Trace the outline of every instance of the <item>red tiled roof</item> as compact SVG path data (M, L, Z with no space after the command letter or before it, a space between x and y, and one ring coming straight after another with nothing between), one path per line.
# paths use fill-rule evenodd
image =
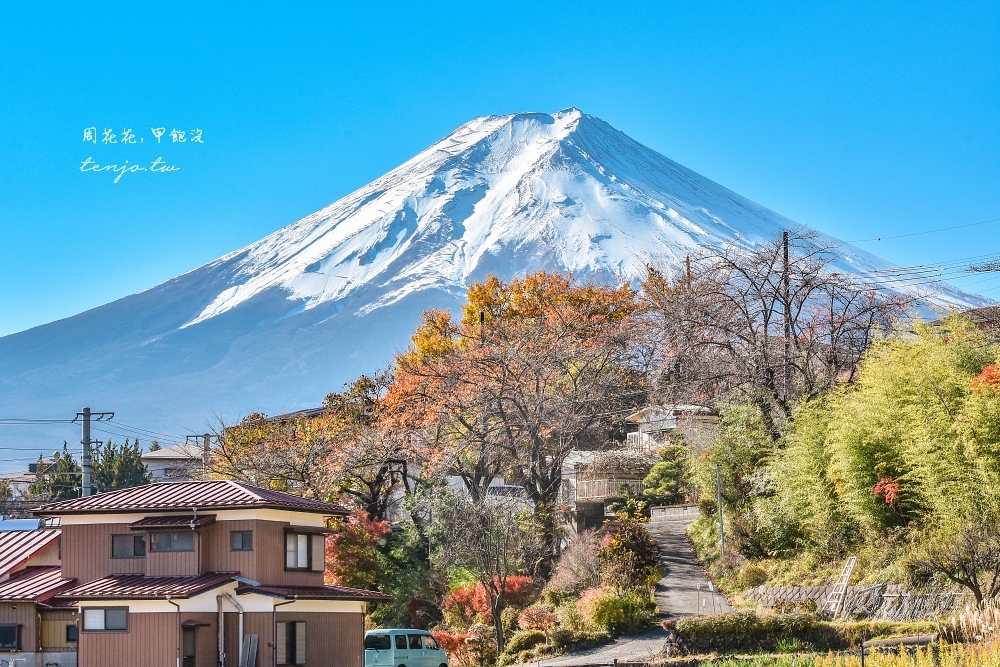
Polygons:
M382 602L392 600L391 596L375 591L337 586L313 586L309 587L297 586L277 586L260 585L256 586L239 586L235 593L240 594L255 593L288 599L321 599Z
M62 592L59 597L64 599L81 600L143 599L162 599L169 595L173 598L186 598L230 582L239 574L234 572L219 572L192 576L183 576L155 577L136 574L111 575Z
M33 531L10 531L0 532L0 576L5 575L11 571L23 565L29 560L57 540L60 534L60 530L35 530Z
M17 573L10 579L0 584L0 600L9 601L29 600L44 602L74 585L76 580L61 578L61 566L46 566L44 567L30 567Z
M178 528L183 528L187 529L198 528L214 523L216 519L216 515L212 514L203 514L196 517L193 515L186 515L159 517L148 517L134 522L130 524L130 529L134 531L139 531Z
M93 495L44 505L33 511L40 515L54 515L139 512L181 510L190 511L193 507L202 510L245 509L262 508L309 512L327 515L346 515L348 511L339 506L271 490L259 488L229 480L161 483L152 484Z

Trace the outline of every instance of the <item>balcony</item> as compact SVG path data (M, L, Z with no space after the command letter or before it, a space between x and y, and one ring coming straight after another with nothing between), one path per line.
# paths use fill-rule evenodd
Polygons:
M641 496L644 486L641 479L597 478L593 479L577 479L577 501L602 501L609 498L621 498L627 496Z

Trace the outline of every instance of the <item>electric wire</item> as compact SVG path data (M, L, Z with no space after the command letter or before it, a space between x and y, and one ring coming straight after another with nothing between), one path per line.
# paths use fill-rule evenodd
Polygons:
M106 424L113 424L119 428L154 436L176 439L183 439L184 436L178 436L132 426L123 423L119 421L114 421L112 422L103 422Z
M872 242L902 238L935 233L976 226L1000 221L1000 217L987 220L959 225L952 226L897 235L877 237L873 238L852 240L847 243Z
M70 419L32 419L10 418L0 418L0 425L25 425L44 424L67 423L71 423L76 420Z

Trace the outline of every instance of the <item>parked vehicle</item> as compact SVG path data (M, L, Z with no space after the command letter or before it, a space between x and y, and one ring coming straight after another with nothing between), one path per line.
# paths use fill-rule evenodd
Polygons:
M435 639L426 630L406 629L386 629L367 631L364 640L365 667L448 667L447 655Z

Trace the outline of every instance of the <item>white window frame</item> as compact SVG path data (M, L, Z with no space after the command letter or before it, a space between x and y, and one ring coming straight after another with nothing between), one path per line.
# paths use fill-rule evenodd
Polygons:
M284 563L286 571L321 572L325 571L325 535L321 534L297 532L293 530L285 531L285 556Z
M196 533L193 531L157 531L155 532L150 532L146 548L147 553L190 553L196 551L197 545ZM173 548L174 535L188 535L189 533L192 537L191 548L179 549ZM158 549L154 548L155 540L155 536L170 535L171 546L167 549Z
M84 607L81 614L82 628L82 632L128 632L129 622L129 618L128 607ZM125 627L121 628L107 628L107 612L111 610L125 612Z
M276 639L275 643L276 651L275 661L277 665L306 665L306 623L301 621L276 622ZM291 645L289 638L289 629L294 639L294 645ZM289 656L289 648L293 650L293 655Z

